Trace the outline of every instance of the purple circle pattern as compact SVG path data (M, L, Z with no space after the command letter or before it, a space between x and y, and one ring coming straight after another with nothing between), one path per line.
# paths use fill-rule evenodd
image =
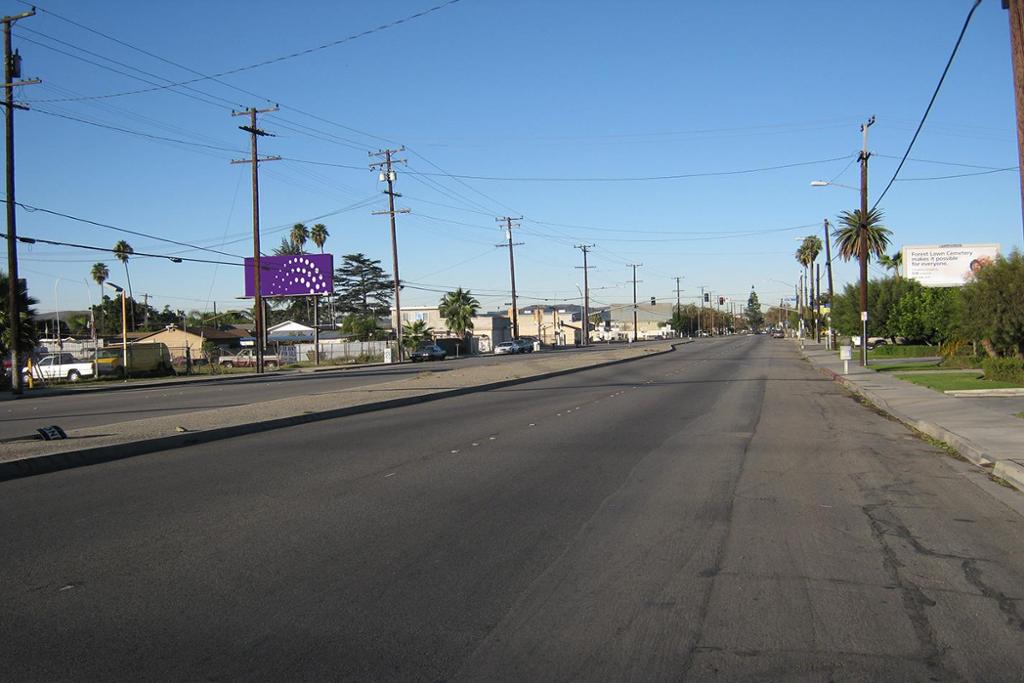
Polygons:
M288 259L274 274L267 291L268 295L285 295L324 294L330 292L330 282L315 263L306 256L296 255Z

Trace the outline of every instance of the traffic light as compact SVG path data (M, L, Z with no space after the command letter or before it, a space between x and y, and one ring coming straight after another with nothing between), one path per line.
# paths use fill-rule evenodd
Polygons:
M704 293L704 301L705 303L709 303L710 301L710 294L708 293Z
M719 298L719 306L724 305L725 301L725 298L721 296Z
M653 297L653 295L650 299L651 306L655 306L656 304L656 297Z

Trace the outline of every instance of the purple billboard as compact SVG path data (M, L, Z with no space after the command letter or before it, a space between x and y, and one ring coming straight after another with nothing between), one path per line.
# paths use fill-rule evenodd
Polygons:
M261 282L261 295L265 297L284 296L296 296L333 293L333 256L329 254L300 254L298 255L264 256L260 258ZM245 258L245 296L250 297L255 296L253 258Z

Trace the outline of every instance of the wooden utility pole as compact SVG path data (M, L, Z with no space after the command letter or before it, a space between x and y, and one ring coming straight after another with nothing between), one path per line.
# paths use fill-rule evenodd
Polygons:
M519 335L517 297L515 275L514 250L514 246L520 246L525 243L513 243L512 231L514 227L518 227L518 223L514 225L512 221L520 221L522 217L515 218L507 216L495 218L498 223L505 223L506 231L507 243L498 244L497 247L503 247L507 246L509 255L512 302L512 317L513 339L518 339Z
M34 8L27 12L2 18L4 49L4 91L6 155L6 197L8 276L8 317L10 329L11 385L13 395L22 394L20 357L22 350L20 346L19 332L21 325L17 247L14 144L14 110L28 108L14 102L13 87L40 83L38 79L14 81L21 77L21 56L16 52L12 53L11 40L11 27L16 21L36 15Z
M633 340L634 342L638 341L638 320L637 297L637 288L636 286L639 281L636 278L636 269L644 264L640 264L628 264L628 267L632 267L633 273L632 283L633 285Z
M824 221L824 232L826 256L826 264L829 300L829 322L828 331L829 337L829 349L835 349L835 337L832 322L832 312L834 309L834 299L831 252L830 241L831 238L829 230L830 226L827 217Z
M584 287L583 333L582 346L589 346L590 337L589 332L590 321L589 320L589 282L588 275L589 267L587 263L587 256L590 249L596 245L590 244L580 244L575 246L582 251L583 255Z
M1020 166L1024 169L1024 0L1003 0L1002 4L1003 8L1008 10L1010 29L1010 38L1016 108L1016 118L1018 142L1018 157ZM1020 176L1022 209L1022 219L1024 219L1024 172ZM1024 220L1022 220L1022 230L1024 230Z
M368 153L372 157L383 157L382 161L374 162L369 165L370 169L380 168L379 180L387 183L386 193L389 199L389 209L385 211L374 211L371 215L389 215L393 263L393 276L395 303L395 318L393 322L398 348L398 361L402 362L404 355L401 313L400 294L401 284L399 270L396 221L396 214L409 212L409 208L395 209L395 198L402 195L394 191L394 183L397 176L393 168L394 163L408 163L403 159L394 159L392 155L406 151L404 146L395 149L386 149Z
M681 289L680 282L682 278L681 276L676 276L675 278L677 286L676 287L677 300L676 307L677 320L679 320L681 326ZM681 337L681 329L677 332Z
M868 128L875 123L875 117L871 116L867 122L861 125L861 130L863 139L862 150L859 157L861 168L861 194L860 219L858 229L859 262L860 270L860 303L862 327L861 344L861 365L867 367L867 335L868 325L867 296L868 274L868 241L866 233L867 229L868 199L868 162L870 155L868 148Z
M276 106L272 108L258 109L253 107L241 112L232 111L231 116L248 116L250 120L249 126L240 126L238 128L251 134L251 158L246 160L232 160L231 164L246 163L251 164L252 186L253 257L254 318L256 343L256 373L264 373L265 320L261 287L261 261L259 207L259 180L258 171L259 163L265 161L280 160L279 156L259 158L258 153L258 137L272 135L257 127L257 114L278 111Z

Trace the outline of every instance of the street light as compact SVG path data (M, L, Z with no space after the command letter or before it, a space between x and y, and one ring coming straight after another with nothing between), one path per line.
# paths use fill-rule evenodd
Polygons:
M121 295L122 307L122 350L124 377L127 381L128 371L128 353L127 330L127 318L126 295L125 289L109 281L105 281L103 285L113 289ZM98 375L98 366L96 369Z

